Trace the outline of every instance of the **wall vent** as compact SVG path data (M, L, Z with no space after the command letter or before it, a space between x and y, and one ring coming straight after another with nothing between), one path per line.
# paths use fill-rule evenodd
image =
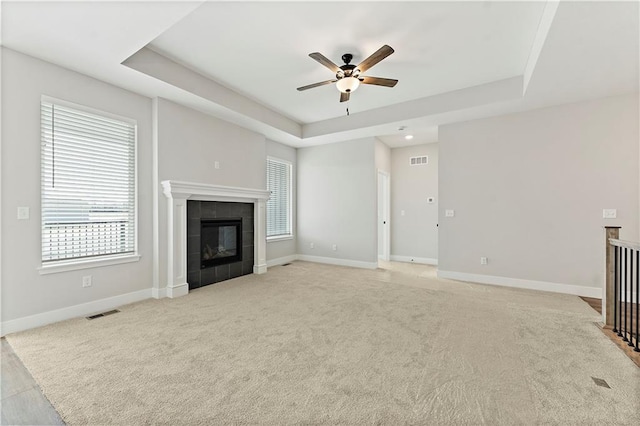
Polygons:
M413 166L420 165L424 165L428 164L428 156L419 156L415 157L410 157L410 165Z

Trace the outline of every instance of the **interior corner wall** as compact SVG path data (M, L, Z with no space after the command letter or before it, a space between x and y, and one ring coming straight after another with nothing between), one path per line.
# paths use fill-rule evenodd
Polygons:
M389 147L381 141L375 137L375 152L376 174L376 180L377 178L377 170L386 171L384 172L391 173L391 151Z
M151 100L147 98L80 74L2 47L2 186L1 190L2 204L2 321L22 321L26 318L128 294L142 294L151 288L151 263L152 243ZM138 246L141 257L137 262L42 275L37 271L41 264L40 161L41 156L40 107L42 94L136 120L137 124ZM16 220L16 210L18 206L30 208L29 220ZM82 276L92 275L92 287L82 288Z
M366 138L357 140L298 149L298 200L298 254L343 262L364 262L368 265L374 265L377 261L377 233L376 224L377 202L377 186L375 176L375 138ZM310 243L314 243L314 248L310 248ZM336 244L337 250L331 248Z
M156 143L157 169L157 181L174 180L198 183L266 190L266 141L264 136L217 118L159 97L155 102ZM168 200L162 192L162 186L157 184L159 193L157 207L158 223L158 280L157 287L164 288L167 284L167 212ZM217 170L214 165L216 161L220 164Z
M428 263L436 263L438 258L438 170L439 164L437 143L433 143L391 149L391 168L392 172L391 185L391 252L392 260L414 261ZM428 163L424 165L410 165L410 157L428 155ZM434 203L426 202L429 197L434 197Z
M546 108L527 112L449 125L440 128L440 174L439 178L440 208L439 270L588 287L598 292L604 281L604 225L621 225L621 238L639 241L639 138L638 93ZM603 219L603 208L617 209L617 219ZM454 217L443 217L446 209L454 210ZM480 256L488 257L488 265L480 265Z
M266 155L272 157L284 160L291 162L292 166L292 227L294 235L292 239L275 241L267 241L266 248L266 255L267 261L276 261L280 260L284 262L297 254L297 246L296 242L297 234L297 186L296 182L297 170L297 149L267 139L266 144Z

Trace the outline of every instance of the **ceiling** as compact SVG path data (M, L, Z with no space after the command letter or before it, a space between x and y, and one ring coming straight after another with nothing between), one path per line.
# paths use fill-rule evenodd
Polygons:
M391 147L436 142L441 124L611 95L638 91L638 3L634 2L378 2L83 2L2 2L2 45L151 97L161 96L265 134L268 138L299 147L365 137L377 137ZM307 56L316 50L340 65L341 54L352 53L356 64L384 44L390 44L396 51L365 74L400 80L395 88L360 86L347 105L338 103L338 91L330 85L298 93L296 87L332 78L331 72ZM410 142L404 138L406 133L415 135Z

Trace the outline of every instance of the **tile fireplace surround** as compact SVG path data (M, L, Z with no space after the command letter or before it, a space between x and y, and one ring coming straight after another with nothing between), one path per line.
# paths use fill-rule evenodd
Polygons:
M187 200L254 203L254 260L253 273L261 274L266 272L266 202L269 197L269 191L265 190L232 187L168 180L161 182L164 193L168 200L167 220L168 224L167 245L167 281L166 296L172 298L188 294L187 271Z

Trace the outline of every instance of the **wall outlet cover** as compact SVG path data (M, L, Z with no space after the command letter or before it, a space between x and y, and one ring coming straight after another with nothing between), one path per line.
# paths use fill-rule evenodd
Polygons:
M455 213L455 211L453 210L445 210L445 217L454 217Z
M603 209L603 218L608 219L613 219L617 218L617 209Z

